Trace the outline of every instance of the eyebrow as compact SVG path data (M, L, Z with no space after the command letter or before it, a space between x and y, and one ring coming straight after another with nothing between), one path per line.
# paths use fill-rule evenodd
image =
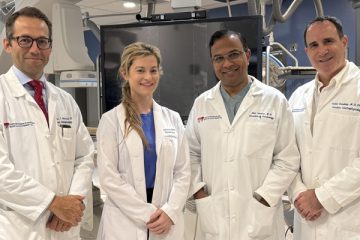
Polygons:
M218 56L223 56L229 54L233 52L237 52L238 51L242 52L243 50L238 49L234 49L224 54L217 54L213 55L213 57Z

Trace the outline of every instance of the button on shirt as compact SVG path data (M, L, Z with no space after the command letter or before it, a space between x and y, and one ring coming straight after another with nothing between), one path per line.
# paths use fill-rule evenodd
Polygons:
M30 86L29 82L35 79L32 79L27 76L16 67L14 66L12 66L12 68L16 76L27 91L33 98L35 93L35 92L32 86ZM43 99L45 103L45 107L47 108L47 104L46 89L46 85L45 83L46 79L44 74L43 74L40 79L36 79L39 80L43 83L44 89L43 87L42 93Z
M239 93L234 96L230 96L220 84L220 92L222 96L225 106L228 116L230 123L232 123L238 109L244 98L248 92L252 83L252 81L249 81L249 82Z

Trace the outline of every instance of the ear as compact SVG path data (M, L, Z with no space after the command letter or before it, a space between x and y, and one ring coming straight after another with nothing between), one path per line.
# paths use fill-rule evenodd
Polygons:
M128 81L127 75L125 71L120 71L120 74L122 78L126 81Z
M12 46L11 45L10 40L9 40L6 38L4 38L3 41L3 46L4 50L8 53L11 53Z
M305 47L304 50L307 55L308 55L308 51L309 51L308 47Z
M247 65L249 66L250 63L251 51L249 48L245 51L245 55L247 60Z
M347 35L344 35L344 36L342 40L343 45L344 43L344 47L347 47L348 43L348 39Z

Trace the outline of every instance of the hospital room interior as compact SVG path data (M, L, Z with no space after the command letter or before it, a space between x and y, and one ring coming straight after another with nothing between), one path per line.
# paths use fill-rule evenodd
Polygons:
M308 22L317 16L331 15L341 20L344 32L348 38L348 46L346 50L346 58L360 67L360 0L193 0L0 0L0 27L1 39L5 38L5 21L12 13L26 6L33 6L44 12L53 24L52 51L49 61L44 70L48 81L71 94L80 108L83 120L96 146L96 131L102 115L119 104L122 96L121 87L122 81L119 72L121 53L128 44L139 41L155 45L161 50L163 73L154 97L156 102L178 112L185 127L195 98L216 85L218 81L213 71L208 44L211 34L217 30L227 28L241 33L245 36L251 53L248 69L249 74L255 77L263 83L277 89L288 99L297 88L315 78L316 71L311 65L304 49L304 30ZM81 222L81 240L96 239L104 203L107 197L100 183L97 166L96 148L93 162L95 166L92 179L92 194L87 198L88 206ZM190 197L184 206L185 240L197 240L198 219L195 202ZM284 216L284 228L287 240L293 239L293 217L296 210L285 191L282 197ZM0 51L0 74L5 74L13 64L10 57L1 46Z

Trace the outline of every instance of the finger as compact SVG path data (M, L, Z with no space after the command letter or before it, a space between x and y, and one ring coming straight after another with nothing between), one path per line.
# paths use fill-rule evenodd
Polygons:
M162 212L162 210L158 209L153 213L151 214L150 218L149 223L153 222L158 219L159 215L160 216Z
M58 223L58 218L55 216L54 216L51 221L49 225L49 228L52 230L56 230L56 227Z
M62 230L63 224L61 221L57 221L57 225L55 229L55 231L59 232L60 231Z
M61 230L62 232L70 230L71 226L71 225L67 223L63 223L62 229Z
M64 229L64 231L69 231L70 230L72 226L69 224L67 224Z
M77 199L81 201L85 199L85 196L77 195L68 195L70 196Z

